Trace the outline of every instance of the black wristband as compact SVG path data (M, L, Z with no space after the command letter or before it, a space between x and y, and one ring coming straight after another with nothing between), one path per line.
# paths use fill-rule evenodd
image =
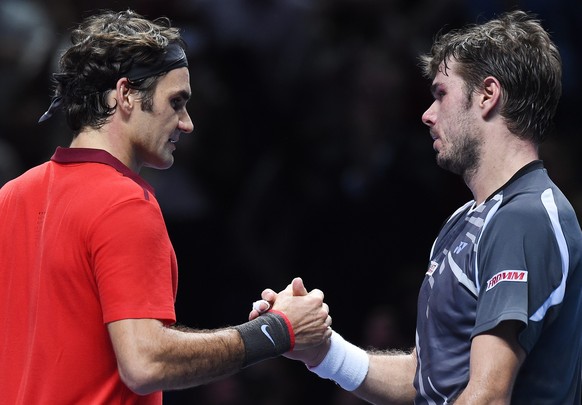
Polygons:
M281 313L270 311L253 320L235 327L240 334L245 347L245 358L243 362L243 367L247 367L260 361L275 357L287 352L293 348L294 342L294 335L291 326L285 316Z

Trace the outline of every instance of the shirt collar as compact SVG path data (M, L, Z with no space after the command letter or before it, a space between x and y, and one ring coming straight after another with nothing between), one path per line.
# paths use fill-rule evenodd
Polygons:
M521 177L535 170L544 169L544 165L542 160L534 160L524 166L520 169L502 186L489 196L486 200L487 201L489 200L516 180Z
M147 191L155 195L153 187L137 174L131 170L120 161L108 152L100 149L80 148L70 148L58 147L51 158L52 161L63 164L76 163L99 163L108 165L112 167L122 174L122 175L131 179Z

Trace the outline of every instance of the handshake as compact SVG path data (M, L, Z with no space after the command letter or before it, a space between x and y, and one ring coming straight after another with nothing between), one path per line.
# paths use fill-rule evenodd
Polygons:
M308 292L301 278L295 278L285 289L278 293L270 289L265 289L261 295L261 300L255 301L247 323L237 327L245 345L246 357L244 367L269 357L274 357L281 354L290 359L301 361L312 371L321 377L332 380L348 391L354 391L363 381L369 368L369 358L365 351L347 342L331 329L332 319L329 313L329 307L324 301L324 294L319 288Z
M284 290L278 293L270 289L265 289L261 295L262 299L253 303L253 308L249 315L249 321L256 320L260 317L275 314L283 318L284 324L288 328L291 342L290 350L284 354L287 358L302 361L309 367L317 366L323 359L327 353L330 344L332 319L329 313L329 307L324 301L324 294L319 288L308 292L301 278L295 278ZM263 326L264 333L274 343L268 331L268 327Z

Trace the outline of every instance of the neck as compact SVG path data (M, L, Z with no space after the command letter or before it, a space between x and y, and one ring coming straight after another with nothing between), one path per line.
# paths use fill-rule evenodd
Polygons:
M521 139L512 134L508 133L498 137L492 136L484 146L481 155L481 160L479 166L471 175L465 176L464 180L472 193L477 205L482 203L493 193L500 188L511 179L516 172L529 163L535 160L539 159L538 149L533 143Z
M88 148L105 150L120 161L135 173L139 173L140 169L135 163L131 156L126 152L130 149L123 144L123 137L115 136L117 131L110 127L110 123L99 129L85 129L78 134L73 140L70 145L71 148Z

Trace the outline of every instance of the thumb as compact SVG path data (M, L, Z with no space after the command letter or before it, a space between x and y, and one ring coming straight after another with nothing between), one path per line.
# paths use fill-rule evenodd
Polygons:
M292 280L292 288L293 296L300 296L307 295L308 293L303 283L303 280L299 277L296 278Z

